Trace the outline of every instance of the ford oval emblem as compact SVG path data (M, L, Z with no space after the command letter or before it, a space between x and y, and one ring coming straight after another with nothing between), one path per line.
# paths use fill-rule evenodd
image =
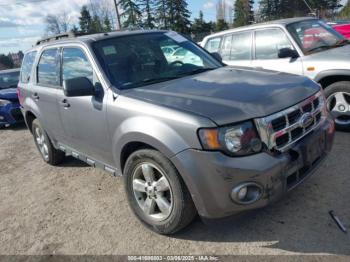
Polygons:
M310 126L313 122L314 121L313 116L309 113L305 113L300 119L299 123L301 127L306 128Z

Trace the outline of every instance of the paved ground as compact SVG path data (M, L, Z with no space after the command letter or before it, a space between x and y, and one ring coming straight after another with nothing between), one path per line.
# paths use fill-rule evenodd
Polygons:
M350 236L343 234L329 217L328 212L332 208L350 229L350 134L338 133L334 150L330 157L317 174L278 203L265 209L256 211L209 225L204 224L199 218L185 231L173 237L160 236L144 228L132 214L127 205L121 178L113 178L76 160L70 159L61 167L51 167L43 163L36 150L30 134L22 127L0 130L0 254L177 254L266 254L325 254L350 255Z

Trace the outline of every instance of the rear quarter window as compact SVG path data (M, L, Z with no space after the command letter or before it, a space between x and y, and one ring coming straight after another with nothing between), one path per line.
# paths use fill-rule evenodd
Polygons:
M33 68L33 66L37 52L35 51L34 51L26 54L23 60L22 67L21 66L20 82L23 83L28 83L30 80L31 73Z
M218 52L219 52L220 48L221 41L221 37L215 37L217 38L213 38L209 39L205 45L205 49L209 52L211 53Z

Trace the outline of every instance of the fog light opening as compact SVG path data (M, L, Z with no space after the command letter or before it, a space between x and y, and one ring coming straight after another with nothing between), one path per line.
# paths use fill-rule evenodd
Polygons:
M255 183L249 182L251 183L245 183L238 186L232 189L231 196L232 199L236 202L240 204L252 204L256 202L261 198L262 194L262 187L259 185Z

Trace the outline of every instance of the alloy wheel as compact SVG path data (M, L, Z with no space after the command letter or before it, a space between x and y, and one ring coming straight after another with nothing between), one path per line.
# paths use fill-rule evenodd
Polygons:
M36 127L35 130L35 134L34 134L36 142L41 153L43 157L46 161L49 159L49 154L48 147L44 134L40 128L38 127Z
M340 126L344 125L349 125L350 123L350 94L345 92L336 92L328 97L327 100L327 105L328 109L331 113L335 120L336 124L340 125Z
M134 195L139 206L144 213L147 217L154 221L163 221L169 217L173 208L173 195L171 187L168 180L163 171L152 163L144 162L137 166L134 171L132 178L132 183Z

